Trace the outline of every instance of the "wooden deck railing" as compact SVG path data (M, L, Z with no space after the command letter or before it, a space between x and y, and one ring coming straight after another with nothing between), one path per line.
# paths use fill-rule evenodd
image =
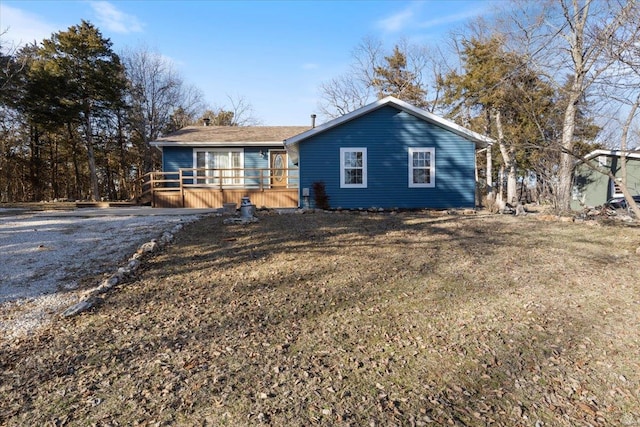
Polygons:
M201 194L208 191L214 192L236 192L240 191L253 192L280 192L287 190L297 198L298 180L298 169L243 168L214 169L194 168L182 168L175 172L151 172L144 175L141 186L142 190L139 200L146 202L150 202L152 206L163 205L158 202L158 196L170 193L179 193L182 201L180 205L185 206L189 204L185 199L185 193L193 193L197 190Z

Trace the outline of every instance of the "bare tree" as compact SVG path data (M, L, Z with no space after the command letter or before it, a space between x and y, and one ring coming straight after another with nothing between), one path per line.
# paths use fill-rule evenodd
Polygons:
M556 81L558 88L565 91L566 104L563 116L561 139L559 143L561 150L558 172L557 199L559 209L565 211L570 209L572 178L574 163L573 151L575 140L574 136L578 111L589 89L599 82L601 78L612 66L615 61L608 53L614 47L611 43L625 26L632 24L633 11L638 7L635 1L623 2L616 0L549 0L540 4L539 15L531 15L529 8L532 3L525 3L525 7L518 9L514 20L523 40L527 40L527 46L530 56L540 69L545 71L551 81ZM619 51L627 50L635 41L635 35L614 46ZM570 84L566 86L557 80L557 76L569 76ZM530 27L524 24L529 19Z
M125 51L122 55L130 87L129 92L129 102L131 109L129 121L134 134L132 139L138 143L142 152L143 160L142 170L147 172L153 169L153 161L151 148L148 143L158 138L165 129L173 129L172 120L174 113L179 112L181 117L190 117L194 119L203 109L202 93L194 87L185 84L181 76L175 69L171 61L159 53L151 51L143 46L137 49Z
M630 19L615 35L607 52L614 64L612 68L603 78L602 91L602 97L609 104L617 105L616 117L622 116L622 120L616 120L619 124L619 149L621 154L620 161L620 180L616 179L613 171L607 169L606 173L611 180L616 180L630 208L634 212L636 219L640 221L640 209L634 201L627 182L627 157L630 140L633 136L632 128L638 127L637 119L640 108L640 47L636 44L628 45L627 40L631 38L635 38L638 32L637 23L640 16L640 9L636 9L631 12L635 15L635 19Z
M439 97L436 83L442 62L441 57L426 46L409 43L405 40L401 40L394 44L391 51L387 51L382 41L374 38L366 38L352 51L352 62L348 71L323 83L319 87L321 99L319 106L320 114L328 119L341 116L365 105L377 97L391 93L386 89L381 89L381 76L388 70L394 68L402 68L402 76L410 78L406 85L397 85L417 88L413 92L420 92L424 99L420 104L431 111L435 109L435 102ZM427 99L433 90L434 95Z
M336 118L359 108L367 104L371 98L372 91L369 87L362 85L360 81L351 73L347 73L331 79L322 83L319 88L322 100L319 105L320 114L328 119Z
M26 57L17 55L18 50L12 43L9 47L3 39L8 30L0 31L0 102L2 97L7 95L6 91L11 82L19 73L23 71L27 64Z
M232 126L256 126L261 124L261 121L254 114L253 106L247 100L244 96L238 95L233 96L231 95L227 95L227 99L229 103L228 111L230 111L233 115Z

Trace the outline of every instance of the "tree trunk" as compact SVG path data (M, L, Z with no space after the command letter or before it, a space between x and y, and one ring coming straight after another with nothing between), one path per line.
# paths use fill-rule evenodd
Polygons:
M560 163L558 173L558 187L556 193L557 207L559 211L566 212L570 210L572 175L574 164L574 158L571 153L573 149L573 138L575 127L575 122L577 98L574 94L574 101L570 101L565 111L561 144L563 149L560 155Z
M487 148L486 157L486 161L487 163L486 168L486 172L487 190L489 194L493 193L494 189L493 190L492 169L492 146L488 146Z
M517 171L515 153L514 147L510 146L508 147L505 141L500 110L495 110L494 115L498 136L498 142L504 165L507 171L507 193L506 202L512 205L516 204L517 194Z
M94 146L91 122L91 117L89 112L85 111L85 120L86 142L90 175L91 186L92 190L91 200L96 201L100 201L100 191L97 173L94 150Z
M499 175L498 190L496 200L500 203L504 204L504 165L500 165Z
M67 130L69 139L71 146L71 150L72 160L74 171L74 183L73 196L75 200L82 200L82 182L80 174L80 170L78 156L78 150L77 143L70 121L67 124Z
M30 148L29 173L29 178L31 186L31 190L30 201L38 202L42 200L43 196L42 173L42 163L40 149L40 134L38 130L35 126L31 126L29 142Z

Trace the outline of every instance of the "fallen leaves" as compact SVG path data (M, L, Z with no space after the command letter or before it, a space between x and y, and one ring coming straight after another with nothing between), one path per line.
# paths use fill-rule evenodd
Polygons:
M176 244L149 260L134 283L107 297L98 309L69 320L58 320L40 335L22 341L2 342L0 357L0 425L43 424L51 420L69 424L203 424L340 425L632 425L639 417L640 366L634 358L639 352L638 330L624 325L640 324L640 298L636 287L613 287L609 284L640 282L639 272L628 262L633 249L614 246L628 230L608 227L606 232L572 225L548 223L499 217L437 218L424 213L366 216L346 214L264 215L259 223L243 226L223 225L218 217L203 220L175 235ZM590 260L606 259L612 270Z

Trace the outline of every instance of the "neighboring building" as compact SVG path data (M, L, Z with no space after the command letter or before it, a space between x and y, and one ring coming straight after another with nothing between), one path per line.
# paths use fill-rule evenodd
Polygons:
M476 150L492 144L493 140L393 97L387 97L366 106L285 140L285 146L291 161L299 166L299 198L302 206L314 206L313 183L323 182L332 208L471 208L475 208L476 176Z
M296 207L298 203L298 180L297 169L291 162L282 141L311 127L285 127L189 126L150 143L162 150L162 171L149 174L146 194L154 207L221 207L226 203L240 203L242 197L249 196L255 206L282 207Z
M623 157L627 159L627 187L632 195L640 195L640 151L629 151L625 152L605 150L596 150L590 153L577 163L574 174L574 183L571 208L575 210L579 210L585 207L594 207L603 205L610 198L623 196L618 184L622 179L620 170ZM615 182L609 176L597 171L585 164L587 162L593 166L607 172L611 171L616 178Z

